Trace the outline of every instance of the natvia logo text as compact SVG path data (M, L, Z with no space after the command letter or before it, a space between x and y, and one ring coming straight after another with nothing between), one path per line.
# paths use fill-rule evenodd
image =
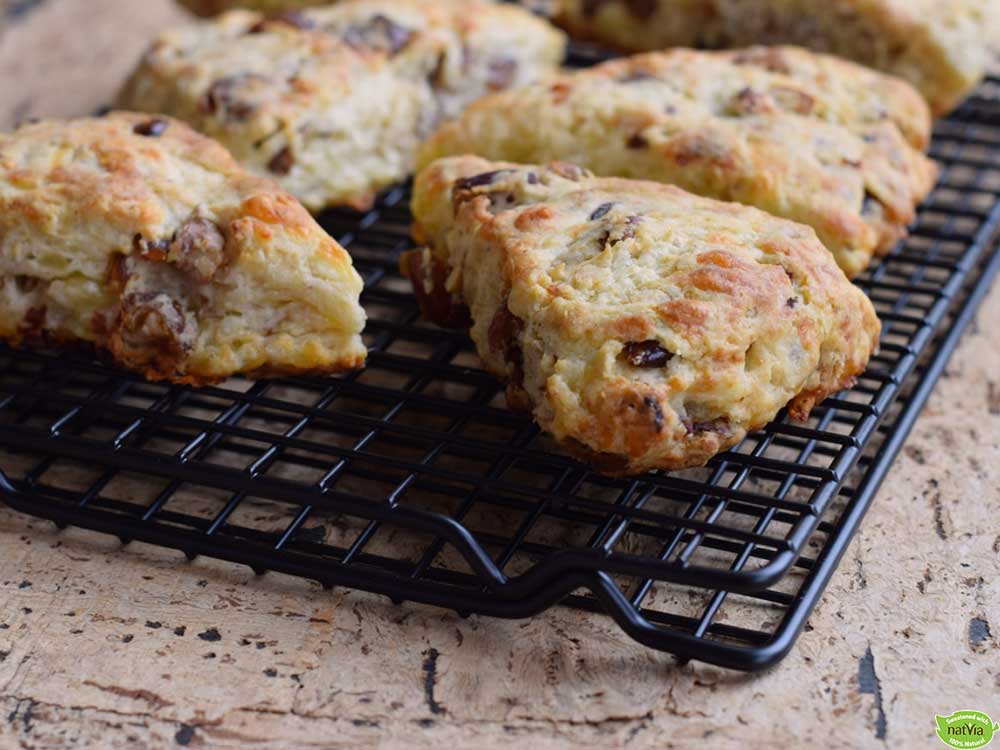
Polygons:
M988 715L982 712L969 710L955 711L951 716L935 715L938 736L948 747L966 750L986 747L992 740L995 733L1000 734L1000 724L994 723Z

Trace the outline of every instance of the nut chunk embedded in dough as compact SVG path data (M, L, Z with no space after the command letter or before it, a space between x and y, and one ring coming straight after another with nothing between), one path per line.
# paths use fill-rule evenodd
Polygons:
M271 181L247 174L220 145L167 117L118 112L99 118L39 122L0 136L0 338L16 346L87 341L122 365L149 378L196 384L216 381L237 373L262 375L304 372L330 372L362 366L366 353L360 334L366 317L358 302L362 284L346 251L324 232L300 204Z
M616 475L699 465L772 419L787 404L793 416L804 418L818 400L853 383L875 348L880 327L871 303L843 274L810 228L743 206L697 197L672 186L617 178L596 178L570 163L528 166L464 156L438 160L417 176L413 201L416 236L428 246L403 257L403 271L412 279L425 314L446 324L471 319L471 335L487 368L506 382L509 404L530 410L538 423L573 453L603 472Z

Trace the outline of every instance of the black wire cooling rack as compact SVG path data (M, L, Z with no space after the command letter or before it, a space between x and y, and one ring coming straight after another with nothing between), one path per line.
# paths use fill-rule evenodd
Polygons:
M942 369L1000 266L995 240L1000 214L1000 84L992 78L959 111L937 125L932 151L943 167L940 182L921 210L910 238L856 282L871 296L885 325L880 352L856 387L824 402L804 424L783 415L702 469L613 481L562 455L527 417L505 409L500 387L480 366L466 335L423 324L407 281L397 273L397 256L410 247L407 188L390 190L368 213L330 212L320 219L350 252L365 281L369 362L364 370L334 378L301 377L255 382L238 379L201 390L151 383L77 355L0 350L0 490L9 506L34 516L181 550L302 577L470 613L519 618L533 615L558 602L610 614L628 635L655 649L739 669L762 669L783 657L803 627Z

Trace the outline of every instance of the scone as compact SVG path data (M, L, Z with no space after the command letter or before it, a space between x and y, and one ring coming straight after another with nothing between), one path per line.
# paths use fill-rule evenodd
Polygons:
M274 13L290 10L296 10L308 7L331 4L338 0L176 0L180 4L195 13L202 16L211 16L220 14L230 9L243 8L268 13ZM535 12L550 15L556 10L556 0L516 0L522 5Z
M308 7L331 4L337 0L177 0L179 4L201 16L211 16L220 14L230 9L243 8L268 13L276 13L289 10L296 10Z
M403 256L402 271L411 278L425 315L449 325L471 320L471 335L487 368L506 383L509 404L530 410L537 422L571 452L604 473L618 475L699 465L772 419L786 403L794 417L802 418L826 395L853 384L875 347L880 327L870 301L847 280L809 228L748 207L696 197L673 186L614 178L595 178L577 166L558 162L545 167L498 163L464 155L435 162L416 177L413 200L416 239L428 247Z
M222 147L179 122L160 116L117 112L100 118L38 122L0 136L0 339L16 346L86 342L122 366L151 378L200 385L238 373L257 375L336 371L362 366L367 353L360 336L366 318L358 302L362 284L347 253L317 225L305 209L273 182L247 174Z
M951 110L981 79L995 52L989 47L1000 40L1000 4L993 0L839 0L823 2L816 0L555 0L557 21L578 37L599 41L626 51L636 52L679 46L704 48L737 47L755 44L797 44L822 52L831 52L907 79L922 92L938 115Z
M484 94L531 81L559 65L565 50L565 35L522 8L477 0L345 0L335 5L268 17L247 11L232 11L212 21L165 32L149 50L118 98L121 108L171 114L220 141L253 173L272 177L313 211L333 204L369 208L377 191L412 174L416 148L440 121L457 115L470 101Z
M604 176L618 176L672 183L700 195L744 203L813 227L848 275L855 275L903 236L917 206L933 185L937 168L921 151L928 145L931 121L925 102L909 84L849 62L795 48L756 48L727 52L703 52L683 49L612 60L589 69L568 73L524 88L487 97L469 107L461 118L442 126L421 149L418 167L439 157L467 153L527 164L567 159Z

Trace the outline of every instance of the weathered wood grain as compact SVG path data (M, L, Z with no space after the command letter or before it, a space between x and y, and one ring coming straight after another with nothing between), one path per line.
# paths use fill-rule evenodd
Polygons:
M631 642L604 618L562 609L516 622L468 618L417 605L397 607L376 596L321 588L281 575L255 576L241 567L200 559L190 564L179 554L79 531L56 532L52 526L0 509L0 747L425 748L691 747L729 748L818 747L934 748L933 714L971 707L1000 715L1000 345L1000 289L994 290L940 384L795 651L774 671L753 678L699 665L682 665ZM4 128L25 117L89 112L107 100L152 33L183 16L165 0L42 0L23 12L0 14L0 123Z

